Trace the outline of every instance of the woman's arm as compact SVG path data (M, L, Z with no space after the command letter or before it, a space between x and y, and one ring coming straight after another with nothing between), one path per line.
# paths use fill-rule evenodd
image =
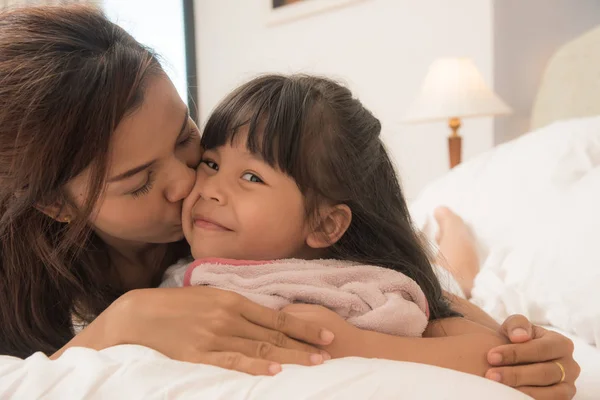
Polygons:
M349 324L333 312L320 306L310 305L295 305L284 308L287 312L320 324L333 331L336 336L336 341L330 345L323 347L334 358L355 356L369 358L379 358L420 363L438 366L478 375L483 377L490 366L487 361L487 354L490 349L509 342L491 329L461 318L452 318L430 322L422 338L394 336L376 332L359 329Z
M72 347L83 347L90 348L94 350L100 350L119 344L117 339L108 327L110 318L110 311L109 310L101 314L91 323L64 346L48 358L55 360L59 358L66 350Z

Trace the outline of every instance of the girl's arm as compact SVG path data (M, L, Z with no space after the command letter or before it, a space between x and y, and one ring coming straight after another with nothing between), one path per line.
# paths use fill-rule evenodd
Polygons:
M394 336L360 329L349 324L332 311L319 306L298 304L286 307L285 311L318 323L333 331L336 336L336 342L323 348L334 358L355 356L369 358L379 358L420 363L438 366L478 375L483 376L490 367L486 358L488 351L495 347L509 342L500 335L488 328L462 318L452 318L430 322L422 338Z
M508 343L502 336L487 328L462 318L449 318L442 320L434 321L429 324L422 338L393 336L376 332L362 330L358 329L345 340L343 336L337 335L338 340L335 346L328 350L333 357L357 356L371 358L384 358L393 360L414 362L438 366L485 377L486 372L490 367L487 361L487 354L490 349Z
M453 310L463 315L465 319L487 327L497 332L501 332L501 326L493 318L480 308L465 299L459 297L444 291L444 295L450 302Z

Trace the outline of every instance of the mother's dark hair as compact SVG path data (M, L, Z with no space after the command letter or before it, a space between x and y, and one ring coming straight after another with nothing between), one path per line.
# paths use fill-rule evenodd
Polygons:
M111 22L97 9L83 6L21 8L0 13L0 336L0 353L24 357L36 351L53 353L73 337L72 316L88 320L106 308L123 291L108 282L109 264L102 244L88 226L87 220L104 187L110 138L119 122L141 104L144 84L149 73L158 73L162 70L153 53L141 45L122 29ZM87 168L91 171L86 205L79 209L72 224L66 224L38 211L42 208L56 208L73 203L64 192L65 184Z

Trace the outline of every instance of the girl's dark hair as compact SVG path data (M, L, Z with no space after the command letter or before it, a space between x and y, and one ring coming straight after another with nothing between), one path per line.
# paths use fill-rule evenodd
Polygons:
M24 357L36 351L53 353L73 337L72 316L88 321L103 310L123 292L108 282L109 266L105 250L86 222L105 184L109 140L119 122L142 103L144 83L149 73L161 73L157 58L122 29L111 22L97 9L83 6L58 6L54 7L28 7L0 12L0 353ZM36 209L45 205L70 204L64 190L65 183L90 167L89 199L71 224L58 222Z
M313 215L322 201L347 204L352 211L352 221L347 231L338 242L329 247L329 257L385 267L401 272L415 280L426 295L432 319L458 315L451 310L425 251L413 227L394 167L380 138L381 124L352 94L348 89L328 79L301 75L288 76L268 75L253 80L241 86L221 102L207 122L202 138L204 149L212 149L234 141L240 127L248 125L247 149L259 155L269 164L293 178L306 199L308 216Z

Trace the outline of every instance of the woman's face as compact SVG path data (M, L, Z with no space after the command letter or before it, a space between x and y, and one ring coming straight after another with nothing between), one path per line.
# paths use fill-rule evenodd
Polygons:
M195 169L199 163L201 154L198 129L188 115L188 110L169 79L161 75L149 79L145 92L142 105L120 123L114 133L110 144L107 185L93 212L91 219L94 229L103 240L111 242L120 241L139 243L168 243L183 239L181 220L182 201L191 192L195 179ZM78 206L84 204L86 188L89 183L89 171L86 170L67 185L68 192Z

